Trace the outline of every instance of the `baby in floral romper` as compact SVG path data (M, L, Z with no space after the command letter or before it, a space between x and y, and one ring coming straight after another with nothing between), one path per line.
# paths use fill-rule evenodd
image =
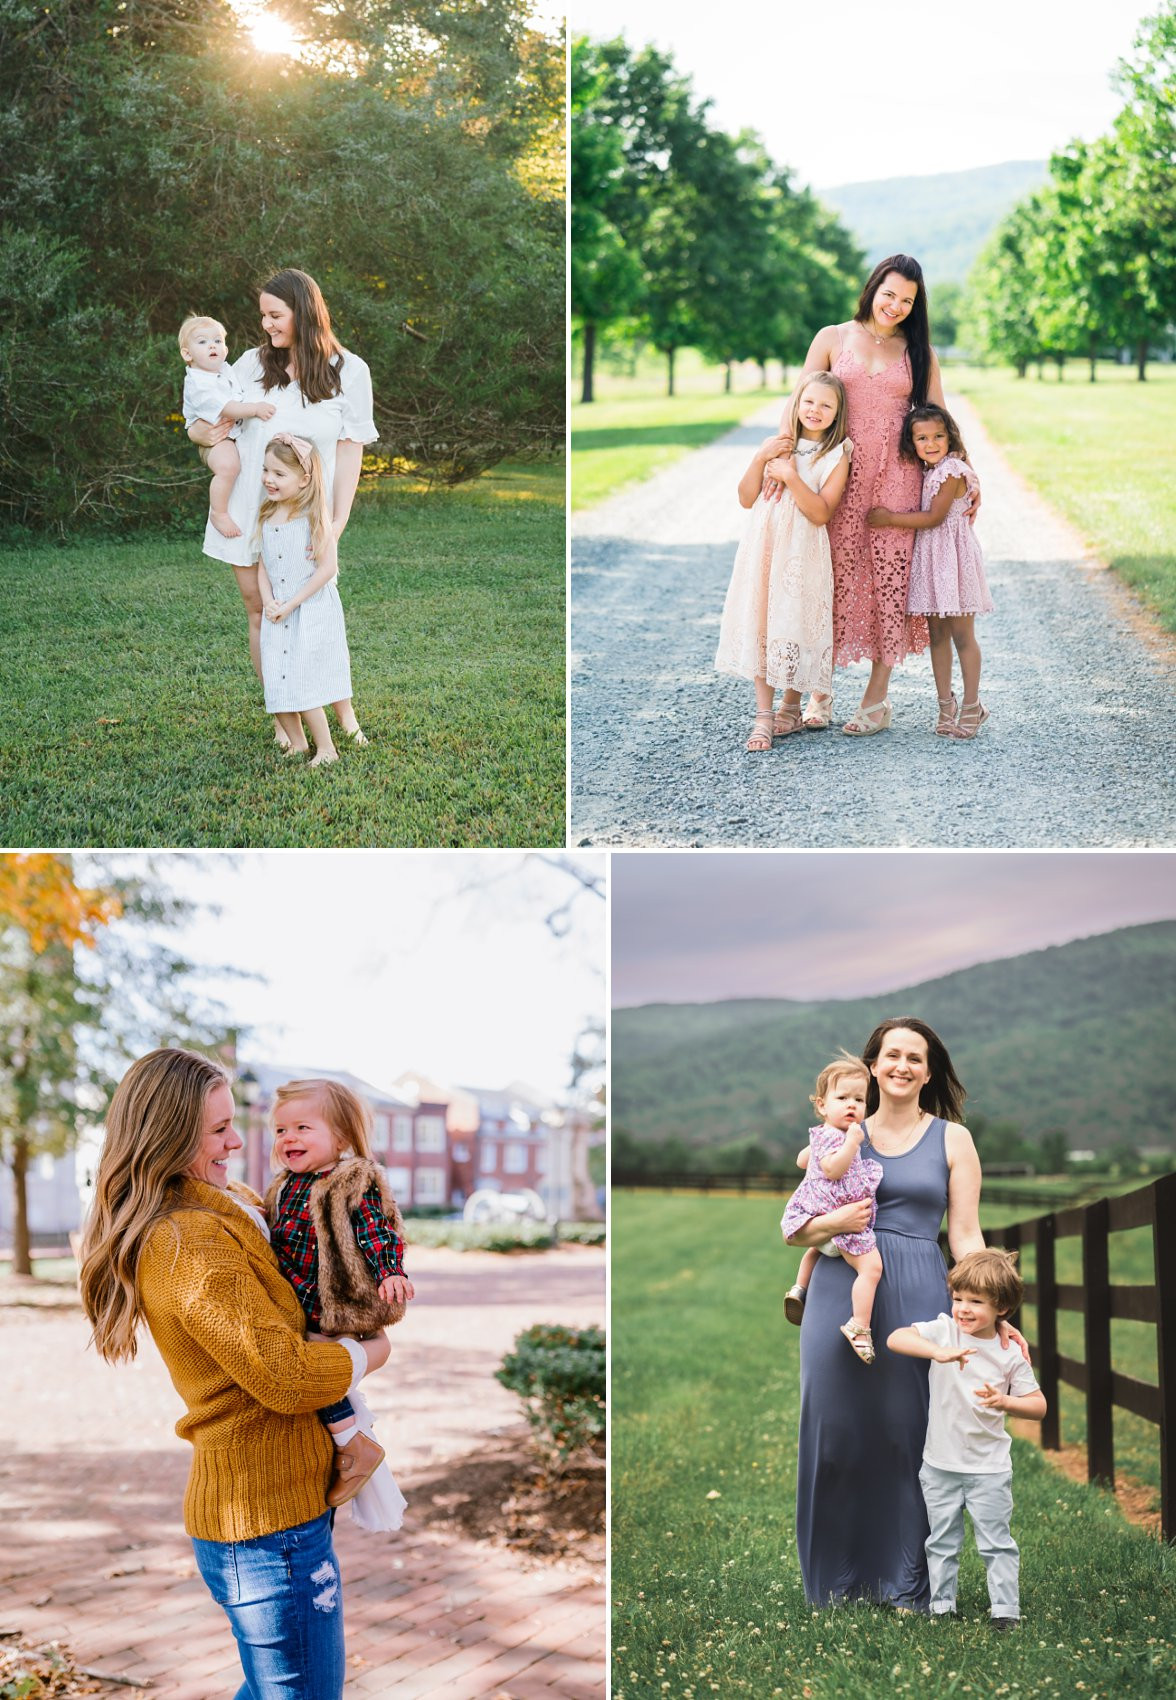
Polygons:
M799 1159L807 1171L787 1205L780 1225L786 1241L812 1219L852 1203L869 1201L870 1220L863 1232L834 1235L828 1244L806 1251L796 1282L784 1299L787 1319L800 1323L808 1285L819 1252L841 1256L856 1271L852 1291L852 1315L840 1329L861 1361L871 1365L875 1359L871 1328L874 1298L883 1268L873 1229L876 1212L875 1194L883 1172L880 1163L860 1156L869 1074L861 1060L844 1054L821 1071L810 1099L823 1123L810 1130L808 1151Z

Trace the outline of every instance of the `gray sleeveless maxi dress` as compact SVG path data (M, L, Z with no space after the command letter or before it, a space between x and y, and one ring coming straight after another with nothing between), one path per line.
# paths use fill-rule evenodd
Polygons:
M934 1119L916 1145L901 1156L883 1156L865 1139L860 1155L878 1160L885 1172L878 1188L875 1232L885 1271L877 1289L872 1325L877 1357L872 1367L861 1364L838 1329L851 1315L850 1292L855 1272L840 1258L822 1258L812 1277L801 1329L801 1379L796 1521L798 1551L807 1601L821 1608L836 1600L857 1598L929 1610L929 1589L924 1544L929 1530L918 1477L928 1416L928 1362L890 1353L884 1344L890 1331L950 1310L945 1265L936 1240L947 1203L948 1172L944 1120Z

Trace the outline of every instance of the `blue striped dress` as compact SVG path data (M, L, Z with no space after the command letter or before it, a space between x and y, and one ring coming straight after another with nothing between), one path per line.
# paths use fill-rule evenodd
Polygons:
M275 624L263 616L261 631L261 659L267 713L298 712L350 698L352 693L345 625L336 577L297 607L284 621ZM283 524L266 523L262 529L261 554L277 601L286 602L314 575L315 563L311 550L309 520L302 516Z

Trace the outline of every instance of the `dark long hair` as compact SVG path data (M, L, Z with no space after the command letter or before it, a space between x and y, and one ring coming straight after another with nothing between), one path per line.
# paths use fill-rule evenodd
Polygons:
M910 312L902 324L910 365L912 381L909 400L912 407L926 403L931 367L931 347L925 285L921 266L913 257L903 254L895 254L881 261L867 279L854 316L856 321L864 325L871 315L874 296L888 273L895 272L917 286L915 300Z
M899 454L904 459L921 464L914 444L913 429L916 424L936 420L942 423L948 438L948 453L968 462L968 456L957 423L946 409L930 402L910 409L904 419L899 444Z
M871 1071L878 1058L886 1033L896 1029L905 1029L915 1032L926 1041L930 1076L919 1094L919 1108L948 1121L959 1122L962 1117L966 1092L955 1071L945 1045L932 1028L918 1018L900 1017L884 1021L874 1030L862 1052L863 1060ZM871 1116L879 1107L880 1095L877 1081L871 1072L868 1084L866 1114Z
M292 354L300 388L306 401L312 403L328 400L340 393L342 387L339 371L342 361L342 350L332 331L330 317L321 290L314 279L300 270L286 267L261 286L257 292L276 296L292 309L294 316L294 339L290 350L274 348L266 337L259 348L265 390L286 387L290 381L286 368Z

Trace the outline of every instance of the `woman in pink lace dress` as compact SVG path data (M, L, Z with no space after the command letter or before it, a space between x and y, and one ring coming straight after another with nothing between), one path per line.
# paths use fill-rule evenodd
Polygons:
M832 369L846 387L849 433L856 447L844 497L828 528L834 573L833 631L835 665L869 659L873 666L859 707L842 729L852 735L869 735L888 728L892 717L887 692L892 667L929 644L926 617L907 613L907 596L914 531L905 529L871 530L866 521L870 508L883 507L896 512L918 508L921 491L920 468L899 458L900 435L908 408L930 401L944 405L939 367L930 339L922 270L914 258L899 254L883 259L868 278L852 321L822 328L813 340L805 360L803 377ZM832 696L817 692L810 696L803 723L812 729L830 725Z

